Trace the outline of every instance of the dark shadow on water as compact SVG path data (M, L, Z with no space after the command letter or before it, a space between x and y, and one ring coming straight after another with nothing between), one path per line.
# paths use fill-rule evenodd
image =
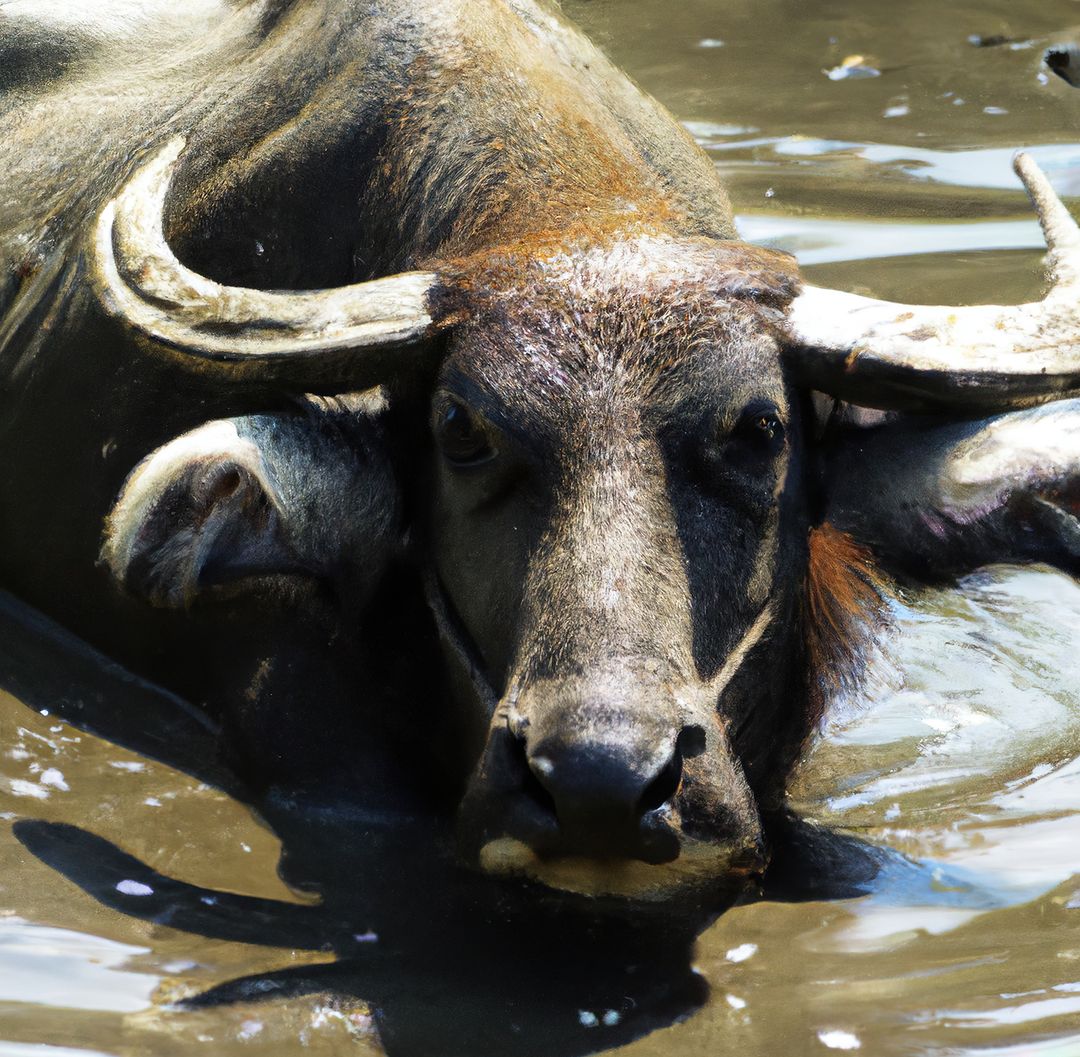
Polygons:
M187 1002L200 1007L329 992L371 1003L387 1053L405 1057L572 1056L620 1045L690 1014L706 1000L707 984L690 967L697 922L668 920L663 924L591 916L533 898L532 893L486 882L443 862L421 830L395 826L393 835L324 822L312 824L301 842L285 839L292 855L314 856L324 867L321 905L298 905L203 889L163 876L102 838L74 826L27 820L16 823L15 834L27 849L111 910L218 940L333 952L337 961L232 979Z
M15 835L30 852L106 907L130 916L222 941L329 952L337 957L331 964L285 969L227 982L186 1003L200 1007L328 992L372 1004L386 1051L402 1057L561 1057L616 1047L691 1014L706 1000L707 985L691 966L694 939L710 916L697 910L661 918L600 914L527 886L495 882L458 868L453 859L448 818L271 800L260 802L258 811L284 845L279 871L287 882L321 897L318 904L295 904L204 889L164 876L110 842L76 826L25 819L15 824ZM122 669L11 596L0 593L0 686L28 705L94 735L156 759L244 800L244 788L218 761L217 732L197 709Z
M128 672L37 611L0 590L0 687L39 712L44 709L75 727L172 766L235 796L242 792L235 777L217 761L217 729L205 714L180 698ZM138 725L131 723L130 716L140 716Z
M164 876L115 845L77 826L31 820L16 822L15 835L31 853L107 907L126 915L218 940L333 953L336 961L230 980L185 1003L201 1007L327 992L368 1002L375 1012L383 1044L393 1057L572 1057L619 1046L688 1016L705 1003L708 987L692 967L695 938L726 904L618 912L534 886L492 880L458 868L453 858L450 818L413 811L369 810L271 800L259 804L260 813L282 842L281 875L288 883L319 895L318 904L296 904L204 889ZM242 798L238 782L216 763L216 732L194 708L125 672L12 598L0 594L0 687L90 733L165 762ZM766 898L789 900L854 897L873 891L879 874L920 878L927 872L896 854L787 815L771 821L775 858L762 893Z

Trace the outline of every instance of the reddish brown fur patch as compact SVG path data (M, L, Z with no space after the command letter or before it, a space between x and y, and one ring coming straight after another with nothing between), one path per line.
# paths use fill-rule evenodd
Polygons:
M874 634L884 622L884 598L886 579L876 566L869 550L847 534L826 523L809 532L809 560L804 597L804 618L808 671L808 731L819 722L831 696L857 684L862 674L866 650Z

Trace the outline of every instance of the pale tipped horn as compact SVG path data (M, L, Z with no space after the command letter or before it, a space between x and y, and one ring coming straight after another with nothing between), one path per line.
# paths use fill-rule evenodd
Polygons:
M342 371L352 379L371 374L370 385L385 380L378 375L394 368L394 356L377 355L379 350L398 351L397 360L409 357L401 348L423 342L438 331L428 307L428 295L438 280L433 273L411 272L343 287L307 292L280 292L225 286L182 265L166 242L163 230L163 212L176 164L185 144L178 136L136 172L100 214L93 243L93 275L105 308L159 346L176 352L189 367L243 376L305 382Z
M781 332L798 375L804 384L862 405L885 409L923 410L960 406L983 410L1024 406L1080 393L1080 230L1031 156L1020 152L1013 164L1033 203L1047 243L1051 287L1042 301L1012 306L987 305L960 307L902 305L806 285L792 302Z

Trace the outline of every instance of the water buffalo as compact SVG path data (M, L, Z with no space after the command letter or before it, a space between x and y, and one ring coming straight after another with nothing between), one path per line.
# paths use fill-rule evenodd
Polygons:
M1080 447L1077 228L1031 161L1017 163L1047 233L1055 284L1042 303L1009 307L934 308L891 304L803 284L791 257L741 243L712 165L678 124L542 0L210 0L184 6L113 0L75 18L66 4L6 4L0 14L5 80L0 106L0 378L0 582L137 670L207 705L252 778L279 789L331 780L369 801L416 799L453 809L463 858L492 874L527 877L557 890L643 901L710 901L761 871L789 772L831 692L857 677L864 640L877 619L883 568L939 577L997 558L1077 565L1080 537L1073 486Z

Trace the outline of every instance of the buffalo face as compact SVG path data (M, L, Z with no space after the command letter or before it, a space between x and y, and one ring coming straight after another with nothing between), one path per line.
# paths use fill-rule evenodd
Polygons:
M446 634L459 655L473 654L475 676L464 693L482 749L459 815L465 853L487 871L520 874L589 894L655 899L739 878L763 865L759 798L771 796L766 780L799 724L798 651L787 629L805 564L806 521L799 450L800 407L782 372L778 349L763 324L770 303L784 297L790 278L780 259L757 258L754 274L732 273L724 248L647 239L613 253L595 249L577 258L516 259L467 278L470 321L454 335L433 402L435 503L428 528Z
M996 465L991 507L940 503L915 468L894 516L881 495L865 495L864 441L846 445L851 479L834 488L837 459L804 434L805 408L811 388L881 409L1007 409L1074 390L1079 375L1074 350L1078 231L1030 161L1019 164L1054 249L1058 281L1042 303L953 309L895 305L798 285L790 259L738 243L665 234L643 215L633 228L538 236L464 257L421 257L428 268L334 289L300 293L225 286L182 265L165 240L161 218L182 142L178 139L143 166L99 215L87 248L93 285L104 309L160 356L231 386L337 393L387 383L408 409L431 406L431 473L393 473L406 489L402 538L425 583L453 685L441 727L468 742L459 825L465 857L480 867L594 895L664 901L733 883L762 865L762 820L779 808L787 770L822 701L822 684L842 679L872 591L862 552L849 536L811 524L824 513L882 550L914 551L926 526L940 525L972 553L1008 554L1008 519L994 520L1011 496L1032 491L1024 467ZM334 563L300 545L311 519L275 520L286 508L256 475L215 478L195 496L195 539L230 541L214 504L255 516L261 547L206 566L212 579L224 568L295 574L299 554L309 575L335 580L367 558L356 517L332 518ZM112 522L115 538L169 543L153 550L174 570L205 553L172 550L172 536ZM338 598L379 581L381 561L371 561ZM943 435L933 454L942 470L955 462L955 438ZM400 726L439 740L405 708ZM369 473L349 470L345 487L368 487ZM131 563L109 561L121 581L130 582ZM1020 346L1003 367L999 351L1014 339ZM139 500L131 512L165 509ZM442 355L434 394L427 388Z

